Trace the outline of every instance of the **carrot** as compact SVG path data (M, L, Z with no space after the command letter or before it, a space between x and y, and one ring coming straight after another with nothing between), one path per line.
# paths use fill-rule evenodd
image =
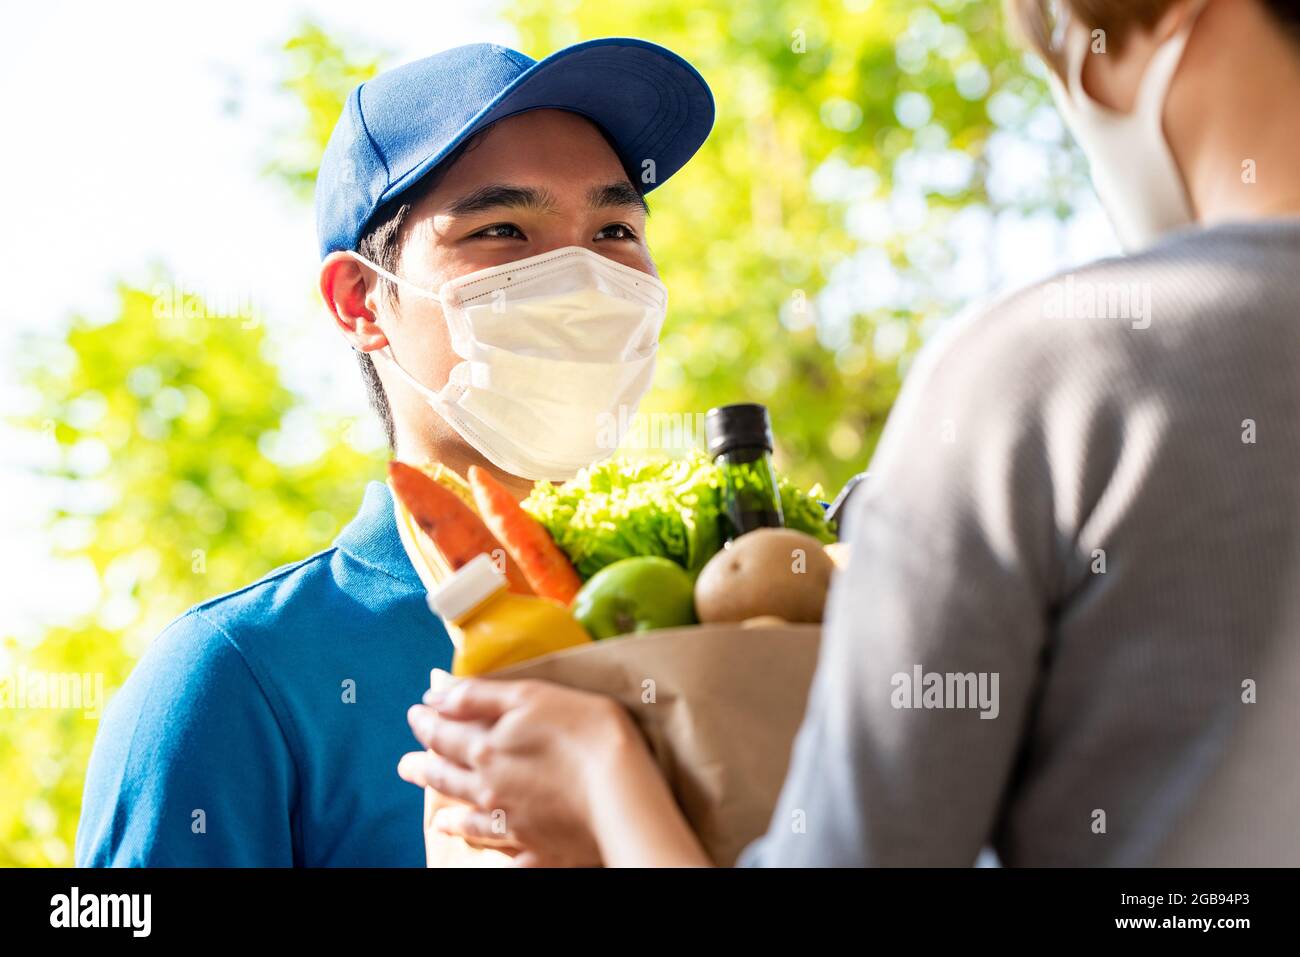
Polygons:
M487 554L495 562L504 558L504 570L511 592L532 596L532 590L518 568L478 515L453 492L414 467L398 461L390 461L389 477L396 494L409 511L419 526L430 539L453 571L457 571L480 554Z
M534 518L524 511L508 490L487 471L472 465L468 471L469 482L480 514L489 529L504 546L536 593L568 606L582 585L582 581L567 557L554 542L549 534Z

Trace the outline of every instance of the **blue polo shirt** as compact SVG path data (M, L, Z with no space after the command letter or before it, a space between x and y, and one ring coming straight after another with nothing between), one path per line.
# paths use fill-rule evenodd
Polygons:
M397 777L397 760L415 745L404 714L427 688L430 668L450 666L452 647L441 622L426 609L425 592L400 542L387 486L371 482L360 511L330 549L274 572L248 587L197 606L172 623L155 641L106 709L89 765L76 844L76 864L166 866L423 866L422 792Z

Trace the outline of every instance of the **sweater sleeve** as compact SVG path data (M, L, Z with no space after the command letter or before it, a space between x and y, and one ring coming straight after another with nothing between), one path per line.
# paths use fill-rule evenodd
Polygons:
M966 335L919 360L889 422L865 486L849 515L850 564L833 584L819 665L787 778L767 835L749 847L739 863L766 866L970 866L993 837L1039 681L1057 539L1052 520L1052 480L1047 471L1038 414L1017 397L1031 395L1033 371L1007 348Z

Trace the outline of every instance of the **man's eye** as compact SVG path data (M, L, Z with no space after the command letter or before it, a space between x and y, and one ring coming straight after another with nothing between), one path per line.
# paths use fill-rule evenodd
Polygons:
M624 224L610 224L598 232L596 236L597 239L630 240L635 240L637 237L631 228Z
M495 224L484 228L474 234L474 238L524 238L522 233L515 225L506 223L508 224Z

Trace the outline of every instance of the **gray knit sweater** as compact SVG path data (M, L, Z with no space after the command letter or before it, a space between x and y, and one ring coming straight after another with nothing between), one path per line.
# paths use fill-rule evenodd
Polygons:
M833 587L821 660L785 787L767 835L748 849L742 863L770 865L970 865L987 845L1008 865L1300 864L1300 219L1179 232L1143 255L1104 261L1015 294L955 326L917 359L849 517L852 559Z

